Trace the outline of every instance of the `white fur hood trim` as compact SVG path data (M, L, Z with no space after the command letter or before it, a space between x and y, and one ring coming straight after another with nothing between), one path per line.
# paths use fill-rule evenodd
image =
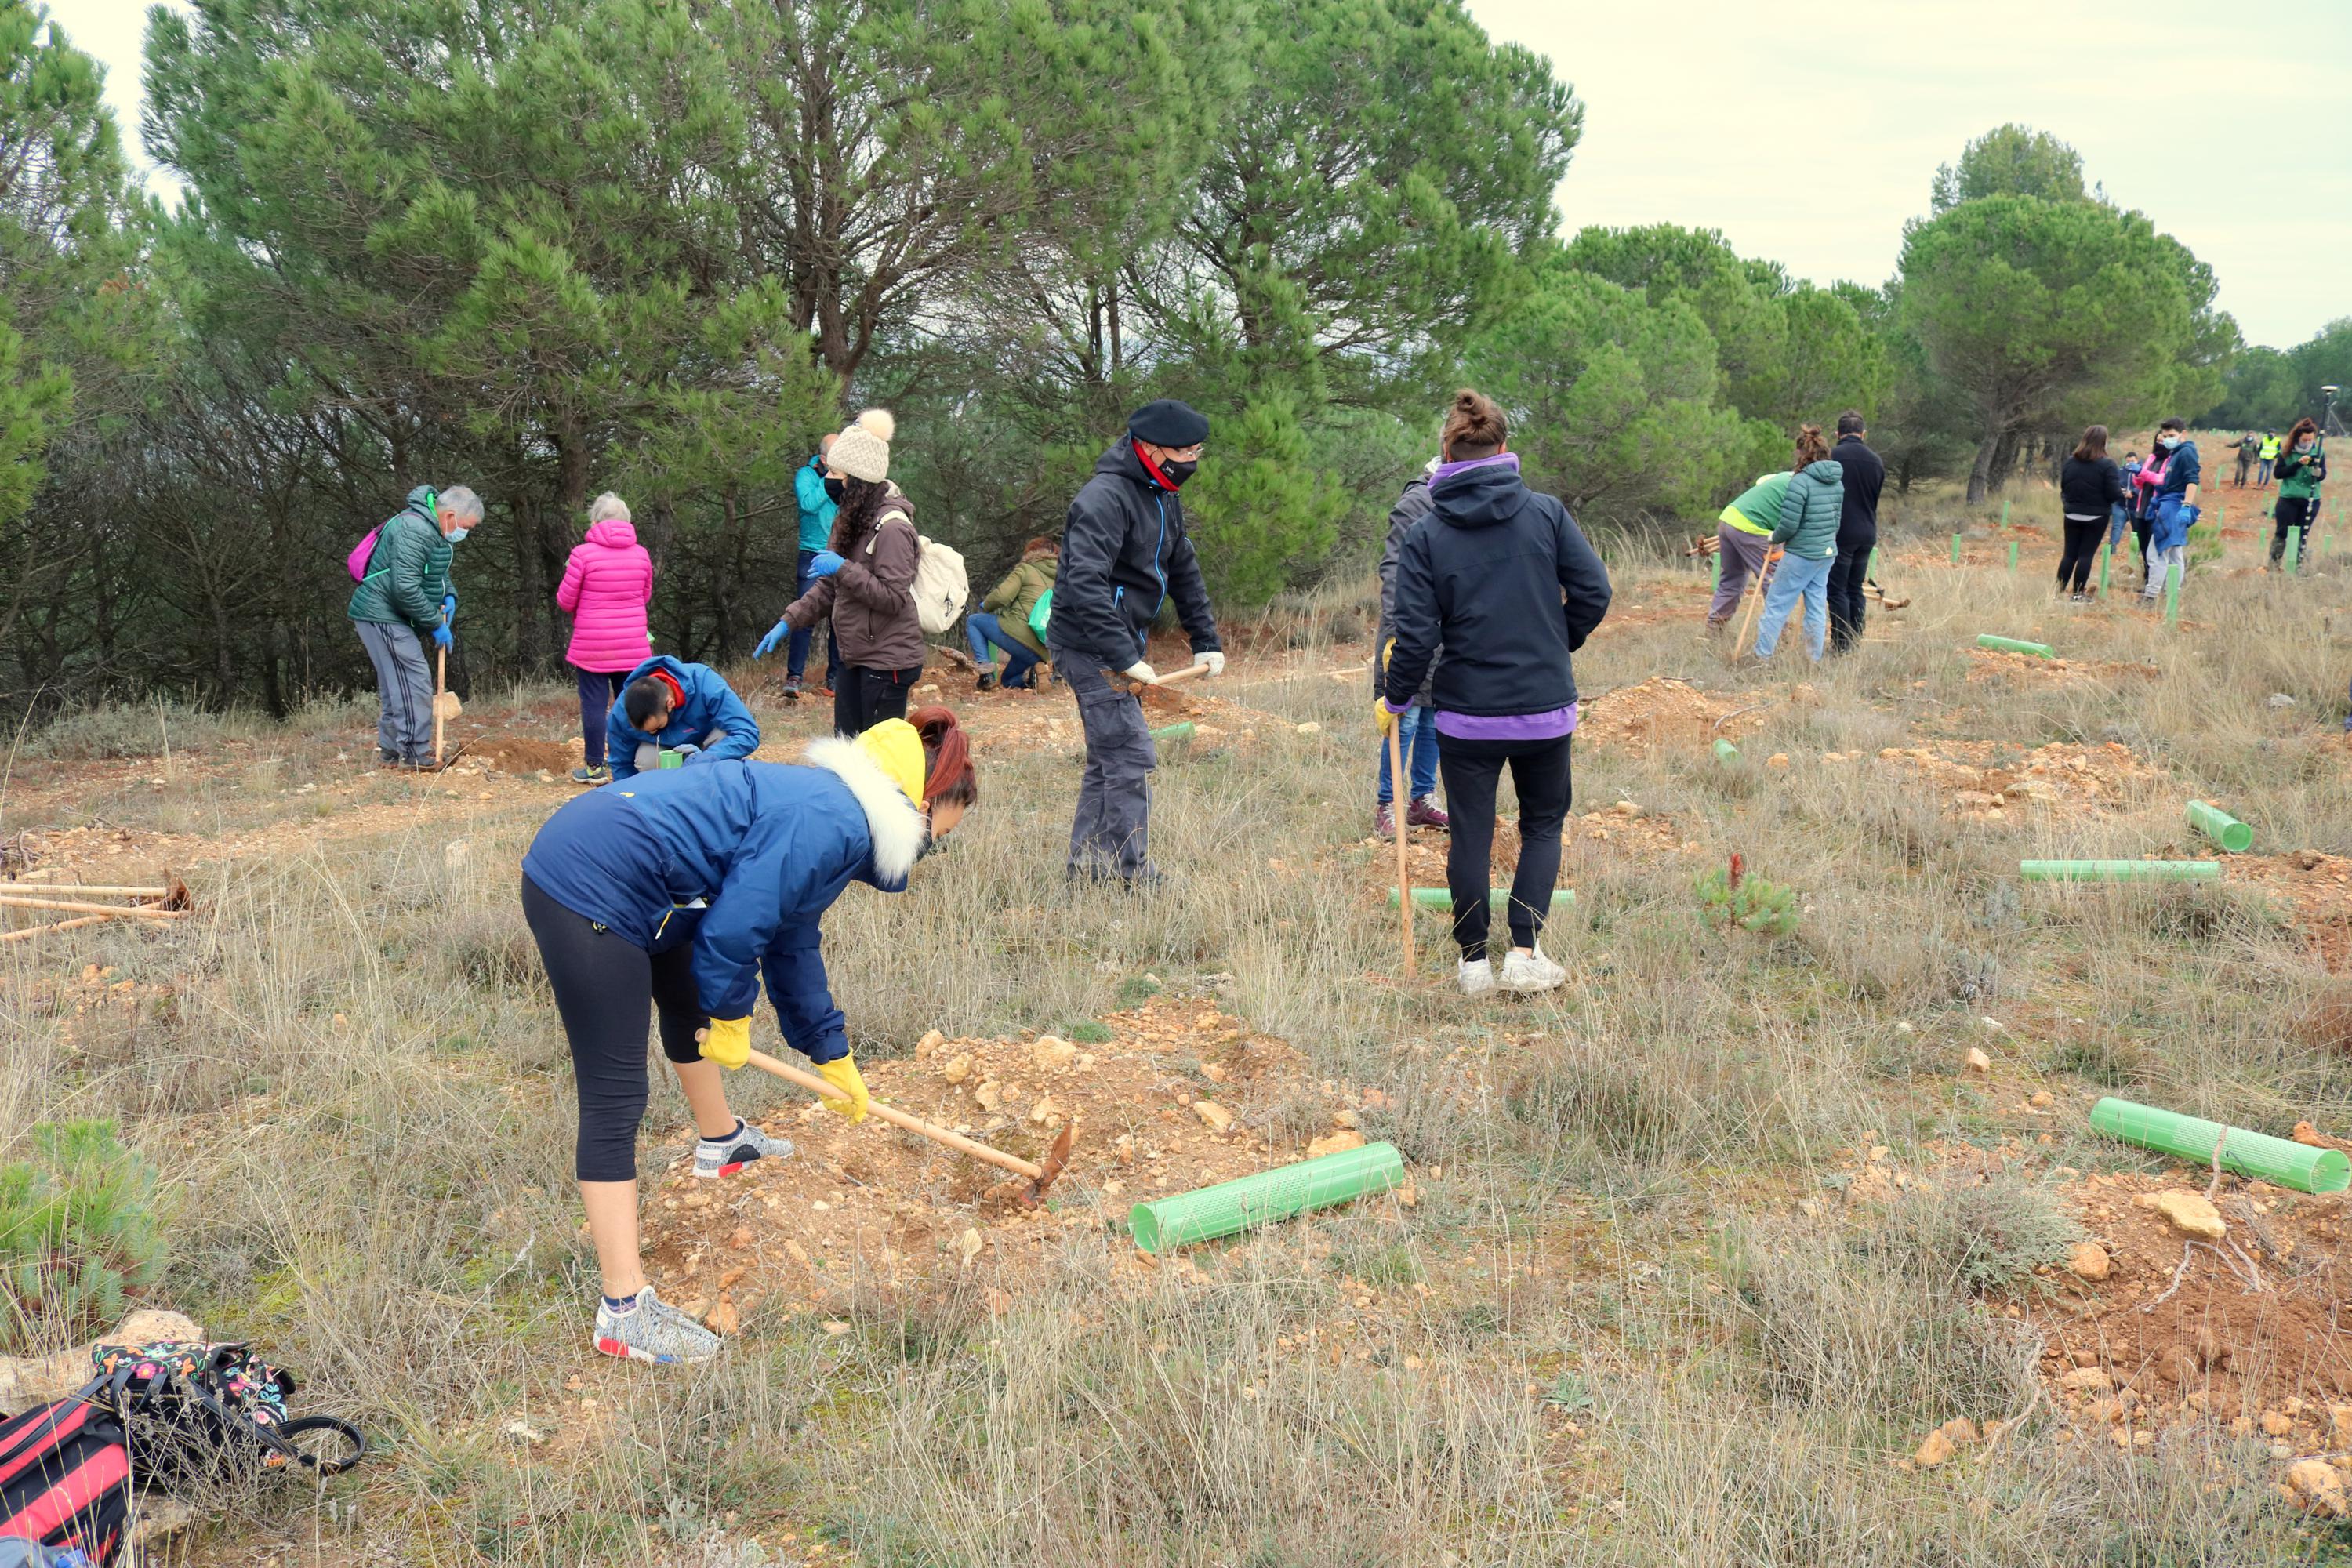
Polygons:
M873 845L873 860L877 881L892 888L903 887L923 846L927 830L924 816L875 762L849 740L835 736L812 742L805 753L806 763L832 773L850 789L866 816Z

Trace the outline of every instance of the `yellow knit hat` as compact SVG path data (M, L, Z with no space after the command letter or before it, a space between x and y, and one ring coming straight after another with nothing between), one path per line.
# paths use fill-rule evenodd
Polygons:
M855 743L903 792L919 811L926 807L927 762L919 732L904 720L888 718L856 737Z

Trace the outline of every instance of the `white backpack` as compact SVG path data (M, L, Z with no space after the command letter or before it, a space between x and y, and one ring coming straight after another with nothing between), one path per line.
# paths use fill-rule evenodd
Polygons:
M918 564L910 590L922 631L935 636L950 631L963 613L971 592L963 556L959 552L918 532ZM869 554L873 553L879 538L879 527L866 547ZM896 512L900 521L908 521L904 512Z

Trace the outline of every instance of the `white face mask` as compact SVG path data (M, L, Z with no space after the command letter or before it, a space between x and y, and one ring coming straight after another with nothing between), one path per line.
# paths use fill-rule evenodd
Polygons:
M2180 444L2181 437L2175 436L2159 437L2158 445L2168 450L2176 449Z
M459 526L450 530L445 537L453 544L465 539L470 531L470 528L467 526Z

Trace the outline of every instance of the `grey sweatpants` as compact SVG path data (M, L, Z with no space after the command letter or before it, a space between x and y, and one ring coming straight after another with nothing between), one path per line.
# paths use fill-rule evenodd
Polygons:
M1066 658L1057 648L1054 663L1075 695L1088 748L1070 842L1068 869L1071 876L1131 879L1147 865L1150 795L1149 776L1156 765L1156 752L1139 700L1121 686L1113 685L1092 655L1073 654Z
M1709 607L1708 619L1710 626L1723 624L1738 608L1751 575L1764 572L1769 545L1768 539L1719 522L1717 535L1721 565L1720 578ZM1769 586L1769 574L1763 581Z
M353 624L375 670L380 690L379 750L383 755L408 762L430 763L433 760L432 721L435 684L420 637L406 625L360 621Z

